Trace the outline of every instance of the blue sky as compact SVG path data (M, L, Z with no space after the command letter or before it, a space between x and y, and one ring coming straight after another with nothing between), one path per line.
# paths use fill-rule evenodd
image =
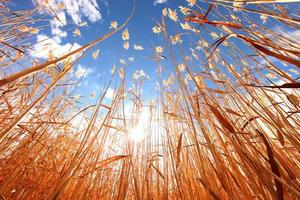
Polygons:
M161 42L162 38L152 33L152 28L155 24L156 19L160 20L162 8L169 6L176 7L181 4L186 4L185 1L173 1L172 5L167 2L161 4L151 0L137 0L134 16L127 26L130 34L130 50L125 50L122 46L121 32L120 32L101 43L92 49L99 49L100 53L98 59L93 61L91 54L93 50L79 63L80 65L90 69L91 73L86 77L82 79L81 94L86 95L94 91L96 86L101 87L106 84L111 77L109 72L113 65L117 64L120 58L127 61L128 77L131 77L135 70L143 69L151 78L151 82L145 83L145 87L154 87L156 70L156 63L148 58L153 56L153 48ZM129 16L133 6L133 1L125 1L113 0L109 1L97 0L98 10L101 15L101 19L93 22L86 16L81 16L82 21L88 22L88 26L80 27L82 37L73 37L72 31L68 31L68 35L61 38L61 44L71 43L75 42L82 45L106 33L111 22L116 20L119 25ZM33 2L29 0L24 1L17 0L12 1L11 8L20 9L27 9L34 6ZM67 25L60 29L65 30L78 27L74 23L70 15L66 14ZM51 28L46 28L38 33L40 34L44 34L51 38ZM137 51L132 48L134 44L142 45L144 49L143 51ZM128 57L134 57L134 61L129 63ZM145 90L152 92L156 92L153 90ZM44 23L35 25L45 25Z
M154 54L154 50L156 46L160 46L164 47L165 42L162 36L152 33L152 27L156 24L156 20L161 21L162 9L167 8L176 9L179 19L184 17L180 12L178 7L183 6L188 7L187 1L183 0L136 0L136 9L133 17L127 26L130 36L129 42L131 47L127 50L122 47L123 41L121 35L123 30L99 44L88 53L79 63L74 69L75 73L79 68L86 70L87 76L82 77L82 83L79 92L84 96L88 96L94 91L105 86L107 82L111 79L110 71L113 65L117 64L120 59L126 60L126 64L128 81L128 86L130 86L131 78L135 71L143 69L145 73L149 76L151 80L145 82L144 90L144 96L148 98L156 95L155 85L157 65L156 62L150 59ZM74 43L81 46L103 35L109 31L109 26L112 21L117 21L120 26L129 15L133 6L133 1L129 0L83 0L79 1L65 0L51 0L48 2L64 2L67 8L58 16L66 17L67 23L62 26L54 26L48 25L54 17L42 15L49 21L37 23L34 26L43 26L47 25L47 27L39 32L36 38L32 38L34 43L40 37L44 38L53 36L54 29L66 32L66 36L57 37L56 40L52 39L47 40L56 44L61 49L66 49ZM182 39L186 41L183 46L186 53L189 52L189 46L194 47L200 38L194 36L195 34L182 35ZM27 9L33 6L33 1L29 0L14 0L11 4L11 9ZM178 24L166 18L167 27L173 34L183 32ZM161 64L166 70L166 76L175 69L171 66L171 59L162 60ZM200 35L210 43L216 40L211 37L204 29L200 29ZM270 28L275 28L278 26L274 20L268 19L265 25ZM254 22L262 23L262 19L257 15L249 15ZM99 56L96 60L92 59L92 52L97 49L100 50ZM208 8L209 4L197 1L197 5L205 10ZM145 49L142 51L133 50L133 44L140 45ZM73 36L72 31L77 28L81 31L81 36ZM87 22L88 26L80 27L77 25L81 22ZM206 27L212 32L220 33L213 27ZM226 10L221 8L219 11L224 15L229 14ZM210 19L217 20L212 13ZM128 61L129 57L134 57L134 61ZM234 15L241 17L237 11ZM247 52L247 47L241 47ZM197 69L197 64L194 64L194 69ZM165 55L169 57L166 51ZM175 49L179 47L174 46Z

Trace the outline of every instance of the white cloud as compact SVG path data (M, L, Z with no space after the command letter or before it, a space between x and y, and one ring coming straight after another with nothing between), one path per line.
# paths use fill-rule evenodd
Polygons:
M108 88L107 92L106 93L106 98L109 99L113 99L114 94L114 90L112 88Z
M77 69L75 73L76 78L84 78L88 76L92 71L90 68L85 67L81 65L78 65Z
M88 126L88 121L84 113L80 113L78 114L74 112L73 111L72 116L76 116L71 120L72 127L78 131L82 131L86 130L86 129Z
M154 6L158 4L159 4L167 3L167 0L154 0L153 4Z
M140 50L140 51L145 49L140 45L138 45L134 44L134 49L136 50Z
M58 9L59 5L63 4L64 5L64 9L60 9L59 8L60 12L65 12L71 17L73 21L77 24L81 23L83 17L87 17L90 22L95 22L99 20L101 20L102 16L99 10L99 6L96 0L76 0L78 1L72 0L49 0L49 4L51 8L55 10ZM33 0L33 2L37 1L36 2L41 5L45 5L47 7L44 2L44 0Z
M55 38L50 38L46 35L42 34L38 34L40 35L37 35L37 43L33 45L33 50L30 51L31 56L38 58L48 59L49 57L49 53L52 52L52 54L56 57L58 57L76 49L80 47L82 47L77 43L72 43L74 44L68 43L64 44L60 44L60 40L54 39Z
M61 27L65 26L67 24L66 21L66 17L65 12L58 12L57 15L58 18L54 18L50 21L51 27L51 33L52 35L56 35L58 36L54 37L57 42L59 43L61 42L60 38L62 37L66 37L67 36L67 32L66 31L62 31Z
M72 0L49 0L47 4L45 4L44 0L31 0L39 5L43 5L46 9L40 11L45 12L54 17L50 21L51 29L51 33L58 44L61 42L61 38L67 36L67 32L62 30L63 27L67 25L67 15L69 15L74 22L78 25L84 20L81 20L85 17L91 22L95 22L101 20L102 16L99 10L99 6L96 0L76 0L78 1ZM54 15L53 10L55 11L55 17Z
M58 0L61 2L65 4L66 10L67 12L71 17L74 22L78 24L82 21L82 17L84 16L88 18L90 22L95 22L101 19L102 17L98 9L99 9L99 7L96 1L97 0L82 0L78 1L70 0Z

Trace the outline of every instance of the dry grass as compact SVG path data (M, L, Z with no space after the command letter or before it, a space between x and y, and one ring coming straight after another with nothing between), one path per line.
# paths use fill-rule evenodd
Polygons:
M162 15L161 22L156 22L165 37L164 51L173 64L174 74L167 81L163 81L167 72L161 70L161 53L156 53L158 72L158 97L146 106L142 99L141 89L145 79L134 80L133 92L128 93L126 88L127 78L109 82L97 99L96 103L82 108L78 106L78 99L75 94L79 81L68 75L71 70L90 49L103 40L114 35L125 26L132 15L117 29L67 54L57 58L50 58L44 63L37 63L26 52L32 47L26 43L34 36L34 30L45 28L39 27L31 28L27 26L28 20L42 20L36 10L12 12L3 3L1 7L0 30L1 49L0 54L1 85L0 105L0 199L216 199L300 199L300 150L299 79L291 77L291 72L299 72L300 43L285 31L275 31L254 20L250 16L263 14L281 25L299 31L299 19L295 18L296 14L287 14L282 6L276 13L270 3L276 1L252 1L247 3L257 4L256 10L238 6L241 15L240 19L232 19L233 10L236 5L226 1L215 1L208 10L195 5L192 9L194 14L182 19L194 24L196 29L200 25L200 34L196 31L188 33L201 40L214 31L220 31L224 34L207 45L201 44L197 51L193 44L190 51L186 51L182 44L175 47L168 29L168 21L167 16ZM149 113L143 140L137 142L130 138L130 133L145 112ZM109 105L104 101L108 88L116 84L113 98ZM129 97L132 101L132 106L129 111L124 107ZM275 81L266 74L276 76L281 82ZM220 9L225 9L228 15L221 13ZM185 66L184 70L180 69L179 62ZM210 20L210 14L219 20ZM288 67L295 69L288 72ZM112 79L116 80L117 72ZM75 120L79 116L81 121Z

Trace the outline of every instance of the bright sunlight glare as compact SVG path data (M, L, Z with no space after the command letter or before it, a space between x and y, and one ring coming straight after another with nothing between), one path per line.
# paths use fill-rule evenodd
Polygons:
M149 108L142 108L140 113L138 114L137 119L138 119L137 122L133 125L131 129L129 129L129 139L134 142L137 143L138 143L145 139L146 135L150 133L146 131L149 125L150 117L150 112Z
M135 142L139 142L142 141L145 135L144 132L144 128L142 123L141 122L140 120L138 124L136 125L138 126L133 127L130 131L129 129L129 136L131 140Z

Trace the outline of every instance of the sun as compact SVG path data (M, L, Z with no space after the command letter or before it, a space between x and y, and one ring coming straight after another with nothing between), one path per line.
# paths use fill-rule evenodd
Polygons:
M132 140L134 142L141 142L144 138L145 134L144 130L145 132L145 130L142 123L141 124L141 120L138 124L131 129L129 131L129 136L130 140Z
M131 127L128 131L128 136L131 141L135 143L138 143L142 141L147 137L149 136L149 129L150 113L150 109L145 107L143 107L138 114L139 115L134 116L132 122L135 122L129 127Z

